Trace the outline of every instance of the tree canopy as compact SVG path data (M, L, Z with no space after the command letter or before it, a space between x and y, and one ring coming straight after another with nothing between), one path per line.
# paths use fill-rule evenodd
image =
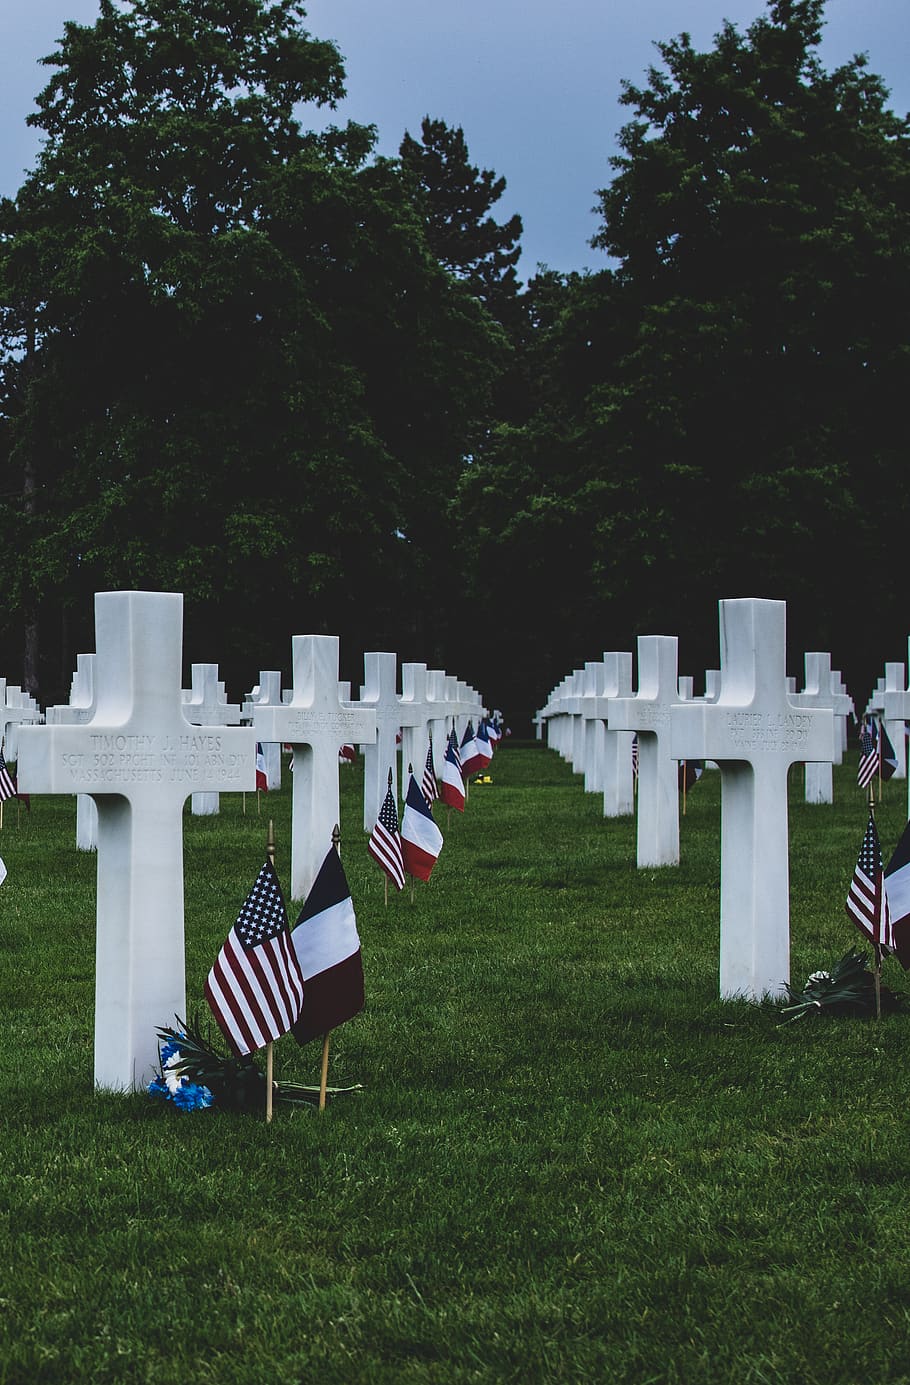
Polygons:
M435 559L451 545L444 517L464 456L473 447L506 346L501 332L468 289L440 266L426 242L422 215L397 164L372 157L374 131L351 124L314 135L299 123L302 105L333 105L344 91L338 50L302 29L303 7L291 0L103 0L95 25L67 24L34 119L47 136L35 168L16 198L0 207L4 427L8 475L5 522L20 533L19 558L8 573L13 604L37 625L90 610L90 592L115 585L177 587L192 595L191 634L221 641L218 657L251 659L280 630L345 628L368 643L397 636L409 591L426 585L428 600L411 604L411 637L424 636L430 589L447 605Z
M787 598L793 644L879 662L885 632L903 629L897 552L883 538L910 515L900 404L908 387L910 282L910 129L861 55L830 72L819 62L824 0L774 0L743 32L727 22L704 53L685 34L658 44L655 64L620 97L629 111L608 185L596 194L601 272L569 275L544 267L524 286L517 281L521 218L496 214L506 180L472 163L463 128L428 116L392 160L376 156L373 128L350 123L308 131L306 110L340 100L345 76L336 46L307 33L297 0L102 0L94 25L66 24L34 120L46 141L17 198L0 203L0 520L10 535L3 637L25 642L27 679L60 696L75 652L89 645L91 591L116 585L179 588L187 593L188 647L237 671L282 656L290 629L337 630L354 651L382 647L456 668L507 706L529 712L566 669L645 630L679 630L689 668L714 661L714 602L745 593Z

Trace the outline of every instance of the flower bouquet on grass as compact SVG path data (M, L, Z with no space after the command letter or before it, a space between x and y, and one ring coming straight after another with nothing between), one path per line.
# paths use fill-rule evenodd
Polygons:
M188 1023L175 1016L177 1027L162 1027L156 1030L159 1041L159 1072L149 1085L148 1092L151 1097L172 1102L179 1110L188 1111L217 1106L230 1111L263 1112L266 1106L266 1078L252 1055L237 1057L220 1052L203 1032L198 1016ZM272 1099L288 1104L318 1104L320 1087L287 1082L274 1082ZM328 1087L326 1095L333 1096L361 1089L362 1083L347 1087Z
M868 967L868 956L851 948L830 971L818 971L811 974L801 991L787 985L787 991L790 1002L781 1012L788 1017L787 1024L811 1013L827 1012L832 1014L865 1017L875 1015L875 977ZM894 1012L905 1008L905 996L882 983L880 990L881 1012Z

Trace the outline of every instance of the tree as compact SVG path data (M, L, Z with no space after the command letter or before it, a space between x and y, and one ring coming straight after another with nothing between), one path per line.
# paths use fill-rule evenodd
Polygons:
M500 224L489 214L506 189L506 180L489 169L482 170L471 164L462 127L449 127L444 121L427 116L422 120L420 142L406 131L399 150L402 165L423 211L428 245L441 266L460 279L481 299L494 316L500 317L517 290L516 267L520 257L521 216L515 214Z
M594 243L614 257L615 266L578 284L548 344L551 356L540 392L542 403L505 455L551 457L563 517L551 533L570 549L582 611L551 612L573 644L572 662L589 656L591 630L691 629L695 609L707 637L688 646L693 660L714 661L713 608L718 597L756 592L789 600L794 647L844 647L845 629L858 656L879 659L884 621L898 617L900 584L884 552L882 519L902 527L910 515L900 403L908 387L907 323L910 318L910 126L887 109L887 93L861 56L829 73L818 62L823 0L776 0L743 34L727 22L709 52L697 52L686 35L657 46L661 60L641 87L626 83L622 99L635 113L621 132L614 179L598 196L602 223ZM539 505L554 491L544 460L533 500ZM496 454L488 459L488 485L500 476ZM870 585L877 574L875 616L869 617ZM501 571L513 561L500 547Z
M439 513L478 423L479 381L495 377L498 339L484 311L435 264L400 173L388 160L369 162L374 132L352 124L316 135L298 124L301 103L333 104L343 92L343 70L335 45L312 38L301 26L304 11L296 0L103 0L94 25L67 24L34 120L47 136L36 166L16 198L0 207L0 257L5 525L20 532L19 560L7 577L16 606L55 623L71 612L61 664L91 639L90 593L109 586L158 586L187 592L188 641L205 639L210 654L246 670L295 628L373 630L384 640L437 532L424 517ZM65 674L44 641L44 679L59 688Z

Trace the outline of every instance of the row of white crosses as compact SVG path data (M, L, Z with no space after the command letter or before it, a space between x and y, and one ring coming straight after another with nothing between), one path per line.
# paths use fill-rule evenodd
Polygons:
M18 731L20 726L25 724L40 723L42 716L40 709L32 696L16 685L8 685L6 679L0 677L0 740L6 761L16 761L18 757Z
M375 744L377 710L344 700L338 679L338 637L293 636L293 688L279 704L256 702L251 726L231 725L241 709L229 707L215 665L194 665L191 691L181 691L182 596L174 593L110 592L95 597L96 653L79 659L69 707L53 709L47 725L23 725L18 756L19 787L28 793L73 793L92 802L97 813L97 900L94 1082L101 1088L138 1089L149 1081L157 1060L156 1027L186 1013L183 876L183 809L187 796L255 789L255 741L291 745L295 754L292 809L291 896L303 899L310 890L339 820L338 748L343 743ZM475 707L478 698L438 675L439 700L423 696L426 732L435 715L462 715Z
M604 736L636 733L639 738L639 788L637 858L639 867L676 864L679 858L678 761L715 761L720 769L722 794L720 991L722 996L781 994L789 978L789 885L787 777L793 762L830 766L841 754L841 735L835 735L835 714L844 720L851 707L827 655L807 655L805 693L795 694L788 689L785 666L786 614L784 602L748 599L720 602L721 668L706 679L706 698L693 698L688 680L680 684L675 636L643 636L638 639L639 687L631 694L631 655L611 655L611 668L621 670L623 688L611 697L598 691L599 674L577 671L561 683L539 715L551 742L580 771L587 743L583 725L586 717L604 722ZM807 781L807 795L826 802L827 780L823 773ZM595 732L592 753L603 743Z

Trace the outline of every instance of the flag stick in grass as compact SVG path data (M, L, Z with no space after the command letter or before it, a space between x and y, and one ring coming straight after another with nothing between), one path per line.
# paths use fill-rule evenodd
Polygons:
M350 889L342 867L339 852L340 834L336 825L330 847L304 904L292 934L292 941L304 977L305 999L300 1016L291 1031L301 1045L321 1036L323 1040L323 1080L320 1090L320 1110L325 1106L329 1032L361 1011L365 1002L361 950Z

